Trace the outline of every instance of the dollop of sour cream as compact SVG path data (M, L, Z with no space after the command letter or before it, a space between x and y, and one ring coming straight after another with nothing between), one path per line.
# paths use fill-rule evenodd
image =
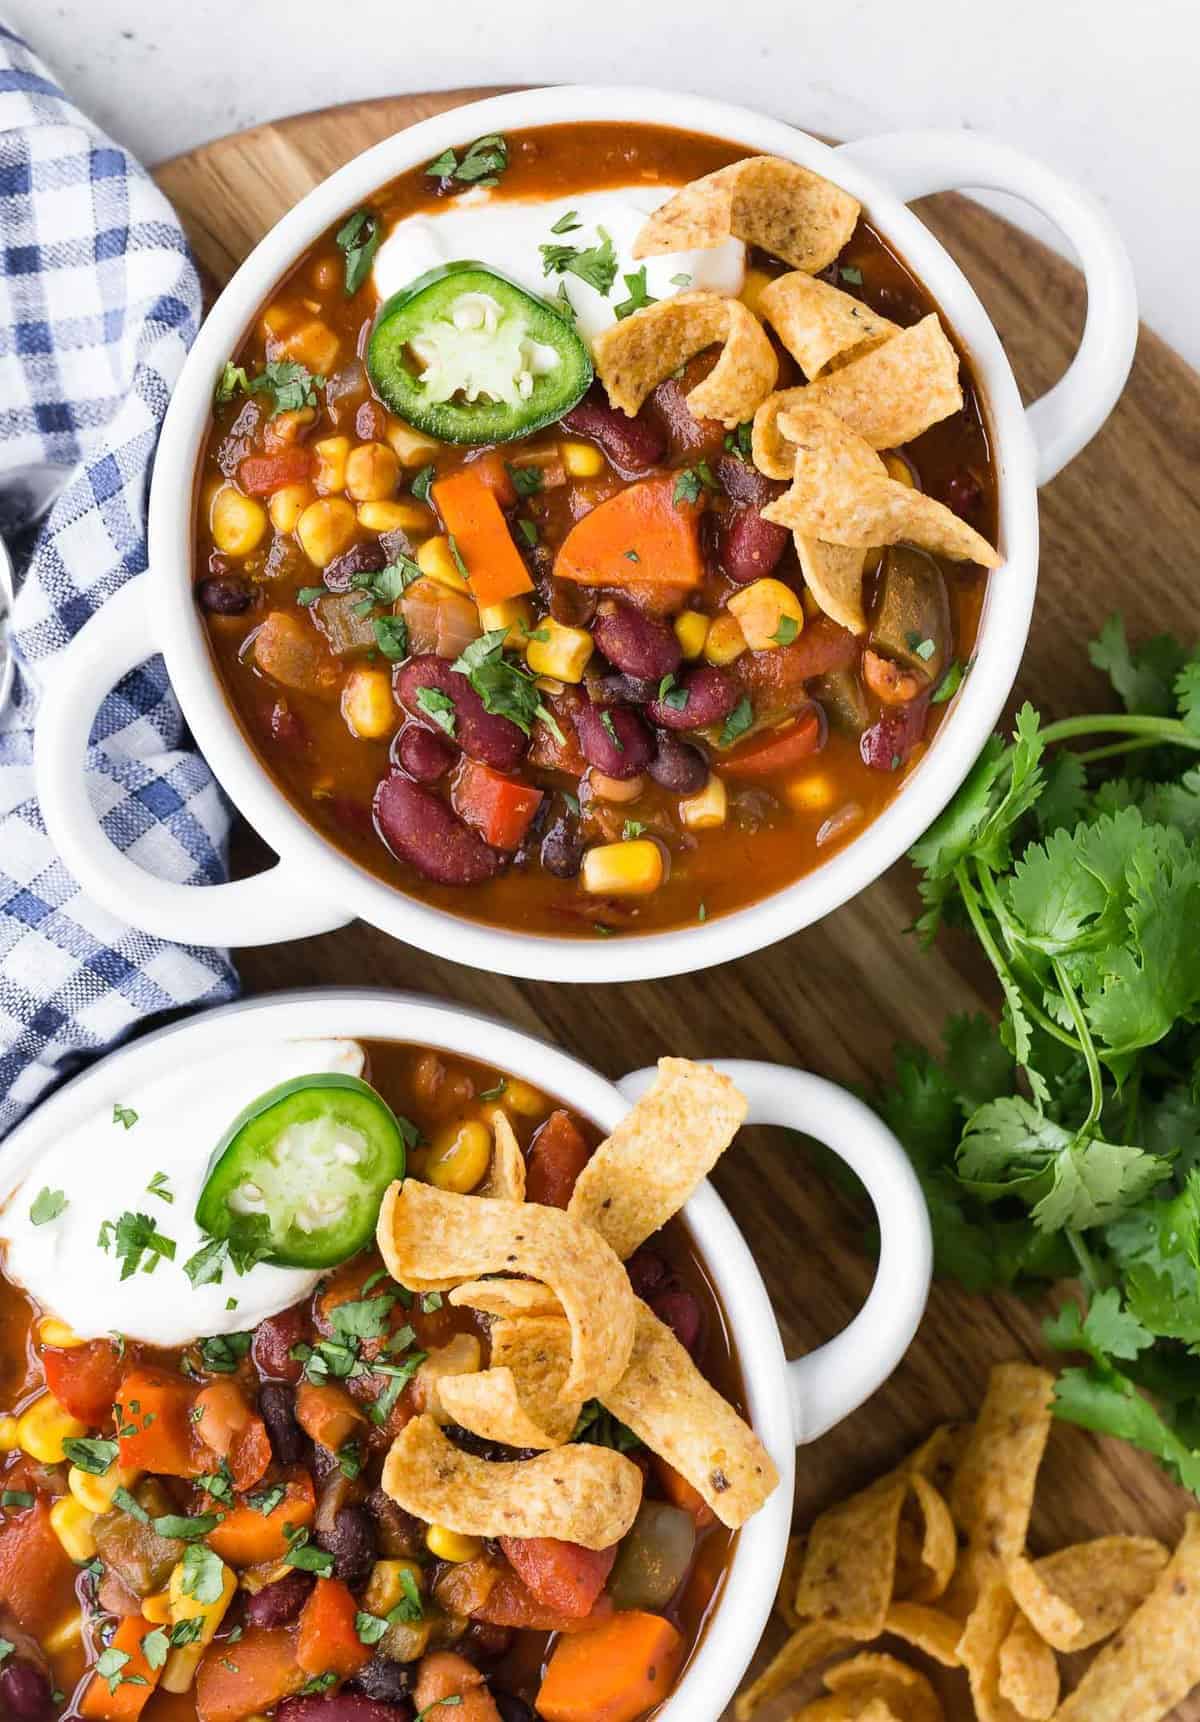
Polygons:
M579 332L588 339L615 322L615 307L631 296L624 277L645 267L646 295L660 301L683 291L705 289L733 297L741 292L745 278L745 246L735 238L707 250L688 250L635 262L631 249L646 218L674 193L675 188L640 184L545 200L518 200L487 190L475 190L449 200L437 214L408 217L394 224L373 260L373 281L382 302L429 270L452 261L475 260L511 279L530 293L553 301L561 283L574 310ZM609 235L616 257L616 275L607 295L571 271L547 273L541 246L568 246L583 252L603 243L602 229Z
M183 1265L209 1241L193 1217L212 1153L240 1112L268 1089L301 1075L332 1072L361 1076L366 1056L357 1041L333 1039L248 1040L244 1048L181 1065L120 1095L100 1106L44 1149L0 1212L0 1237L5 1275L85 1339L116 1333L169 1349L203 1337L247 1329L310 1293L321 1274L260 1263L241 1275L227 1263L220 1282L194 1287ZM144 1256L136 1272L123 1281L116 1251L100 1247L101 1227L127 1212L148 1215L175 1246L173 1259ZM55 1217L36 1225L31 1210L45 1190L62 1193L66 1203Z

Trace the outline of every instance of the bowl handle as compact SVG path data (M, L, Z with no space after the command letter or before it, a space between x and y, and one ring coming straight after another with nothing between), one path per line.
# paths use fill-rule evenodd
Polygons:
M1081 264L1087 289L1087 318L1080 346L1063 377L1026 412L1037 453L1036 478L1040 486L1055 476L1094 436L1112 410L1125 384L1138 336L1137 298L1130 259L1113 221L1095 198L1057 175L1035 159L995 139L962 131L923 130L879 135L843 145L836 151L878 178L905 201L949 189L987 189L1009 193L1036 208L1059 229L1072 246Z
M913 1338L925 1307L932 1275L932 1240L927 1209L910 1161L895 1136L867 1106L840 1087L815 1075L772 1063L743 1060L713 1060L713 1067L731 1078L750 1104L747 1123L783 1126L815 1138L845 1162L863 1183L874 1205L880 1233L879 1259L873 1286L862 1309L842 1332L809 1354L787 1364L796 1443L812 1442L846 1417L877 1390L897 1366ZM617 1085L630 1101L645 1091L656 1073L652 1068L626 1077ZM802 1243L797 1239L797 1259L802 1262Z
M109 840L89 796L87 762L90 734L101 703L122 677L158 651L150 625L149 574L143 572L112 594L63 651L41 688L34 743L37 792L49 837L69 870L92 899L121 921L130 919L130 906L136 903L136 926L177 944L258 945L290 939L343 926L352 917L323 903L299 865L286 861L246 880L200 887L164 880L134 863Z

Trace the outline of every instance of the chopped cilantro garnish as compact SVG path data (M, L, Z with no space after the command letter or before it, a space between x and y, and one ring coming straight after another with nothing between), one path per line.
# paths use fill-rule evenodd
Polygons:
M771 637L775 645L784 646L791 644L798 636L801 626L795 617L781 613L776 631Z
M138 1113L132 1109L114 1103L113 1112L113 1122L121 1124L127 1131L138 1122Z
M205 1369L213 1373L231 1373L235 1371L240 1360L248 1354L252 1342L253 1334L247 1331L214 1336L202 1339L199 1343L200 1355Z
M488 187L495 185L500 174L506 170L508 163L508 146L505 138L498 134L488 134L473 141L467 148L460 159L453 149L447 149L426 166L425 173L447 184L453 183L462 186L474 185Z
M658 302L656 298L648 294L646 282L647 269L645 263L636 272L624 274L624 280L630 297L614 306L614 315L619 320L623 320L638 311Z
M43 1187L32 1203L29 1212L31 1223L35 1226L46 1224L60 1217L68 1205L68 1199L63 1191Z
M617 272L617 258L612 239L606 229L598 226L599 243L587 249L561 244L544 244L539 247L543 262L544 275L573 274L606 298L610 294Z
M933 695L931 703L935 705L945 703L952 699L965 677L968 669L957 659L951 663Z
M98 1242L105 1253L113 1249L122 1266L120 1277L123 1282L137 1272L139 1268L148 1273L156 1268L161 1257L173 1261L177 1250L175 1241L158 1232L156 1220L151 1216L137 1212L125 1211L117 1220L103 1222Z
M718 741L718 746L723 749L729 747L751 727L754 717L752 704L748 696L743 695L725 720Z
M118 1457L119 1448L116 1440L94 1437L68 1437L61 1442L65 1456L77 1469L91 1475L103 1475Z
M217 385L215 400L217 404L224 404L240 392L249 395L264 393L272 397L272 418L283 411L296 411L317 405L316 390L324 385L324 376L310 374L304 365L294 361L271 361L260 374L251 378L244 368L227 362Z
M693 467L685 468L678 473L674 487L672 500L676 507L686 504L693 505L698 502L703 491L716 491L718 487L715 479L707 463L702 461Z
M335 242L344 255L345 269L345 292L352 296L364 282L369 272L382 235L381 222L373 212L364 209L353 213L336 233Z
M288 1545L282 1564L325 1577L331 1576L335 1559L332 1554L311 1544L308 1529L299 1528L291 1531L288 1537Z
M430 499L430 488L436 477L436 467L431 463L420 468L413 478L410 485L410 491L413 497L424 503L428 503Z
M452 697L437 688L422 685L416 691L416 702L421 711L449 736L453 738L456 733L456 709Z
M407 624L402 616L389 614L374 618L373 627L377 645L384 656L391 661L401 661L409 655L409 638Z
M506 462L506 470L518 497L527 498L540 492L544 486L544 474L541 467L535 464L517 466Z
M508 630L501 628L488 631L468 645L452 667L466 676L489 714L506 717L528 736L536 720L544 722L559 743L563 741L561 729L545 704L533 676L504 656L504 644Z
M550 231L556 235L563 235L570 232L579 230L581 224L578 219L578 212L572 209L567 211L551 226Z
M601 713L601 724L616 750L622 754L625 750L624 745L616 728L614 718L611 711L606 710Z
M157 1197L169 1205L174 1203L174 1194L170 1191L166 1172L159 1171L154 1173L146 1188L146 1192Z

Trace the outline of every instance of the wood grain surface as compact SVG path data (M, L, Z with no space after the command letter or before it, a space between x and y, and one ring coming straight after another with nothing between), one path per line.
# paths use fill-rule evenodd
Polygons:
M359 923L341 932L237 954L247 992L329 984L403 987L461 1000L540 1033L614 1077L661 1054L757 1057L805 1067L844 1083L867 1084L887 1071L898 1039L935 1044L947 1012L996 1008L996 990L970 947L946 937L927 955L905 934L916 900L910 869L903 863L848 907L770 950L724 967L659 983L585 989L509 980L429 957ZM1167 627L1195 633L1200 529L1200 378L1160 340L1144 329L1127 393L1101 435L1042 495L1042 584L1016 698L1030 697L1052 716L1085 709L1108 698L1083 646L1113 608L1123 609L1133 638ZM178 209L205 270L220 284L286 208L353 154L408 124L488 91L409 95L303 115L231 136L160 166L155 176ZM1040 1310L1012 1298L979 1299L936 1286L920 1335L896 1375L873 1400L832 1434L799 1453L796 1523L879 1472L941 1420L968 1416L978 1403L991 1362L1039 1353ZM788 1351L806 1352L845 1325L865 1298L872 1275L862 1214L831 1190L808 1162L802 1142L782 1132L748 1132L715 1180L750 1241L773 1296ZM1077 271L1016 229L964 198L947 194L918 207L977 288L1004 341L1026 399L1045 391L1067 364L1083 326L1084 290ZM1059 1426L1043 1470L1030 1538L1037 1552L1116 1529L1176 1538L1189 1500L1151 1463L1123 1447ZM972 1716L963 1680L941 1681L951 1722ZM1199 1693L1175 1711L1175 1722L1200 1722ZM782 1635L774 1626L760 1649L759 1662ZM256 852L244 836L238 857L243 867Z

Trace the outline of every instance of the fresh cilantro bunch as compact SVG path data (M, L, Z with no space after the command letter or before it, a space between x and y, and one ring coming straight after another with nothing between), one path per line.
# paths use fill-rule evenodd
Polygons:
M1004 1001L999 1031L982 1016L949 1020L940 1059L907 1047L897 1052L894 1082L876 1098L880 1112L904 1142L923 1185L933 1221L936 1270L974 1291L1042 1287L1057 1279L1079 1279L1087 1304L1066 1304L1044 1329L1050 1345L1087 1357L1058 1378L1057 1415L1142 1446L1200 1494L1200 654L1163 635L1132 651L1119 618L1112 618L1089 650L1094 664L1107 672L1126 710L1043 723L1031 705L1021 708L1011 744L994 735L951 804L913 850L924 908L917 929L928 942L944 921L971 928L996 974Z

